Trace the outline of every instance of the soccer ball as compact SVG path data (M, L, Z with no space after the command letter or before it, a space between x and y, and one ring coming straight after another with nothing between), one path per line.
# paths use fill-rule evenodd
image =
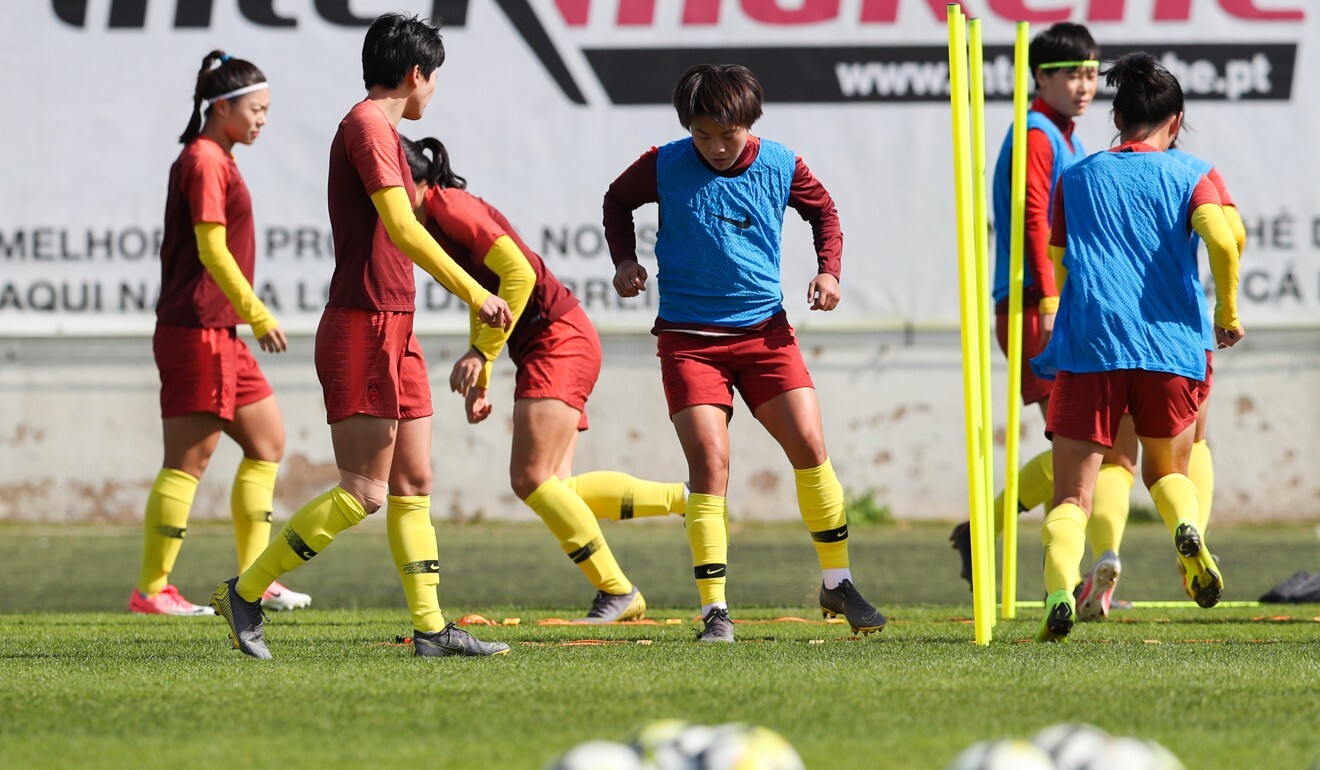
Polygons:
M544 770L648 770L638 755L629 745L613 742L597 740L579 744L544 766Z
M734 723L717 727L708 744L698 757L700 770L806 770L803 761L791 744L782 736L767 727Z
M981 741L966 749L948 765L947 770L1055 770L1055 765L1044 751L1033 744L1023 740Z
M696 725L675 718L650 723L639 730L632 742L632 746L648 768L656 770L701 770L700 755L709 746L715 735L715 729L708 726Z
M1107 740L1087 763L1079 766L1079 770L1184 770L1183 764L1170 752L1158 743L1129 737L1120 737Z
M1033 743L1047 753L1055 764L1058 770L1081 770L1091 759L1099 754L1110 737L1108 733L1092 725L1079 723L1064 723L1048 727L1035 734L1031 739Z

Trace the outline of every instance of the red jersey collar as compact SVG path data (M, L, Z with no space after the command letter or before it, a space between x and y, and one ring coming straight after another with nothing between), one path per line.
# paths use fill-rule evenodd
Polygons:
M1045 102L1043 99L1038 97L1034 101L1030 109L1045 116L1058 127L1065 137L1070 138L1074 128L1075 124L1073 120L1062 115Z
M1157 148L1143 142L1134 140L1122 144L1117 147L1111 149L1112 152L1158 152Z
M693 145L693 151L704 166L713 173L725 177L731 177L738 176L749 168L758 156L760 139L753 135L749 134L747 144L735 163L728 170L719 170L712 167Z

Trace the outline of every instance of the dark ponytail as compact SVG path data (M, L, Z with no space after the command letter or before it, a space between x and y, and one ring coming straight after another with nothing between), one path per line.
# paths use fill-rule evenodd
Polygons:
M415 183L425 182L429 185L443 188L466 189L466 179L453 173L447 150L437 138L429 137L414 141L401 136L402 145ZM426 155L429 149L431 156Z
M221 50L214 50L204 58L196 80L192 115L186 128L179 138L180 143L188 143L200 133L203 116L201 105L203 101L244 87L267 82L266 76L255 65L245 60L232 58ZM205 112L208 116L211 108L209 104ZM217 61L221 62L218 67L213 67Z
M1113 113L1121 121L1123 133L1130 134L1161 125L1171 117L1184 111L1184 95L1178 80L1150 54L1145 52L1134 52L1119 58L1105 74L1107 86L1118 89L1113 100Z

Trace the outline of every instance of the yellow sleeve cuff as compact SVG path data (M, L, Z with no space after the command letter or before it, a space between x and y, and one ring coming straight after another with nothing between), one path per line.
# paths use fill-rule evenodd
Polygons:
M487 326L479 319L478 308L470 306L469 317L469 343L470 349L475 350L483 356L484 364L475 386L488 389L493 367L493 361L477 348L477 340L481 330Z
M242 319L251 326L254 335L259 339L265 336L279 324L261 300L256 295L251 285L241 271L227 245L225 226L217 223L199 223L194 226L200 261Z
M1040 314L1045 315L1057 314L1060 300L1058 296L1048 296L1041 299L1038 306Z
M1224 213L1238 247L1239 257L1245 252L1246 240L1247 235L1245 225L1237 208L1231 205L1223 207Z
M1217 302L1214 315L1215 325L1232 331L1241 327L1236 305L1239 276L1239 253L1237 243L1223 208L1217 204L1202 204L1192 214L1192 227L1206 244L1215 287Z
M484 264L500 277L498 296L508 303L514 321L508 331L498 327L481 326L477 330L473 345L487 360L487 369L506 344L522 313L525 309L535 286L536 277L535 272L526 257L511 238L506 235L498 238L484 257Z
M445 252L417 219L407 194L401 186L378 189L371 198L391 240L412 260L448 290L470 306L480 306L490 295Z
M1068 272L1064 264L1065 248L1051 245L1047 249L1054 266L1055 280L1056 285L1061 296L1067 278ZM1043 298L1041 304L1041 312L1045 312L1044 309L1045 301L1052 298ZM1056 296L1055 301L1055 311L1057 313L1058 299Z

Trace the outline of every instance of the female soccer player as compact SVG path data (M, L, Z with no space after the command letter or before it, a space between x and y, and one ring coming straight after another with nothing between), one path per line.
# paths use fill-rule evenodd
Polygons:
M1021 397L1025 405L1038 404L1043 417L1047 412L1052 382L1036 377L1030 368L1029 359L1041 353L1052 331L1059 300L1048 252L1052 194L1062 171L1086 156L1079 137L1074 136L1075 119L1084 114L1096 94L1100 50L1086 26L1061 21L1038 34L1030 45L1029 58L1037 93L1028 113L1025 213ZM1013 130L1011 126L1001 147L993 177L996 254L993 295L996 305L996 336L1001 350L1007 353L1011 201L1011 163ZM1019 473L1018 512L1026 512L1049 501L1053 495L1051 457L1048 449L1024 463ZM970 526L965 522L956 525L949 539L960 553L962 578L972 583ZM1003 530L1003 497L996 498L993 512L996 536Z
M1087 534L1095 562L1084 578L1078 598L1078 617L1084 621L1104 620L1110 612L1114 593L1122 569L1119 551L1130 507L1130 494L1134 481L1138 451L1138 442L1130 415L1124 415L1113 446L1105 453L1097 478L1091 515L1087 525ZM1207 407L1212 381L1212 352L1215 348L1214 323L1207 308L1202 307L1203 343L1207 351L1205 384L1201 391L1194 439L1188 465L1188 476L1196 486L1199 506L1197 527L1204 538L1207 530L1213 501L1214 475L1210 450L1206 439ZM1167 153L1205 176L1215 186L1240 255L1245 249L1246 230L1240 215L1219 171L1211 164L1171 145ZM1194 236L1189 240L1194 259L1201 239ZM1197 297L1204 305L1204 293L1198 293Z
M1190 593L1203 608L1217 604L1225 583L1198 526L1197 488L1186 475L1206 368L1197 269L1187 240L1193 231L1206 241L1216 287L1215 336L1218 347L1232 347L1244 334L1236 309L1238 250L1215 187L1204 175L1165 153L1181 128L1184 102L1179 82L1148 53L1122 56L1106 75L1106 83L1117 88L1112 112L1122 143L1111 151L1091 156L1065 171L1055 191L1051 248L1063 291L1055 331L1043 353L1031 362L1038 376L1056 379L1046 424L1054 442L1054 505L1043 526L1047 607L1037 640L1057 641L1070 634L1076 613L1072 589L1079 581L1086 526L1098 471L1106 448L1112 446L1124 411L1129 411L1143 450L1143 478L1174 542Z
M843 493L826 451L818 400L783 307L779 265L784 211L790 206L812 225L820 271L805 291L811 309L829 311L838 304L842 238L833 200L800 159L784 146L749 134L762 112L762 87L745 66L704 64L688 69L675 86L673 101L681 124L691 136L648 151L612 183L604 199L604 225L616 271L614 286L623 298L645 291L649 273L637 262L632 211L647 203L659 203L660 223L656 244L660 307L654 329L670 416L689 464L690 493L685 514L704 624L700 642L733 642L726 599L729 432L734 389L783 449L794 469L800 511L815 546L823 575L819 603L826 615L844 615L856 633L882 630L886 619L853 587L849 566Z
M430 520L431 464L431 401L424 358L412 330L415 293L414 262L475 309L483 323L507 328L512 321L507 304L471 280L434 241L414 217L412 179L396 127L400 119L420 119L435 89L437 72L444 60L444 46L437 28L416 18L387 13L374 21L366 35L362 55L364 82L369 94L342 119L330 150L328 190L336 259L328 303L318 330L315 357L341 482L301 508L248 570L216 587L211 603L228 621L233 646L254 657L269 658L262 625L261 597L268 585L326 549L339 532L360 522L388 502L386 525L391 550L408 602L414 627L412 652L419 656L507 654L508 645L484 643L443 619L438 600L439 564L436 537Z
M165 460L148 496L144 526L144 550L138 584L130 596L129 611L142 614L211 615L210 608L189 603L168 580L181 547L195 491L223 432L235 440L245 453L233 484L231 503L240 571L250 565L269 540L274 485L285 442L281 414L271 389L235 326L249 323L262 349L273 354L287 350L286 336L252 288L255 252L251 199L231 152L235 144L253 144L265 123L270 99L266 77L254 64L216 50L205 57L197 77L192 116L180 140L185 146L170 171L161 254L162 279L153 349L160 376ZM272 582L262 600L272 610L308 606L310 597Z
M512 490L544 520L565 551L598 590L585 621L610 622L642 618L645 610L645 598L619 567L601 531L597 518L623 519L685 512L683 484L645 481L609 470L572 476L572 463L578 432L587 429L585 406L601 370L601 350L596 330L572 293L551 273L498 210L466 190L466 180L453 172L445 146L437 139L428 138L415 142L402 138L413 176L417 218L463 269L484 286L508 302L514 318L513 330L484 327L472 317L470 349L455 362L450 379L451 390L465 397L467 419L474 424L486 419L493 409L487 397L491 364L506 345L517 368L510 470Z

